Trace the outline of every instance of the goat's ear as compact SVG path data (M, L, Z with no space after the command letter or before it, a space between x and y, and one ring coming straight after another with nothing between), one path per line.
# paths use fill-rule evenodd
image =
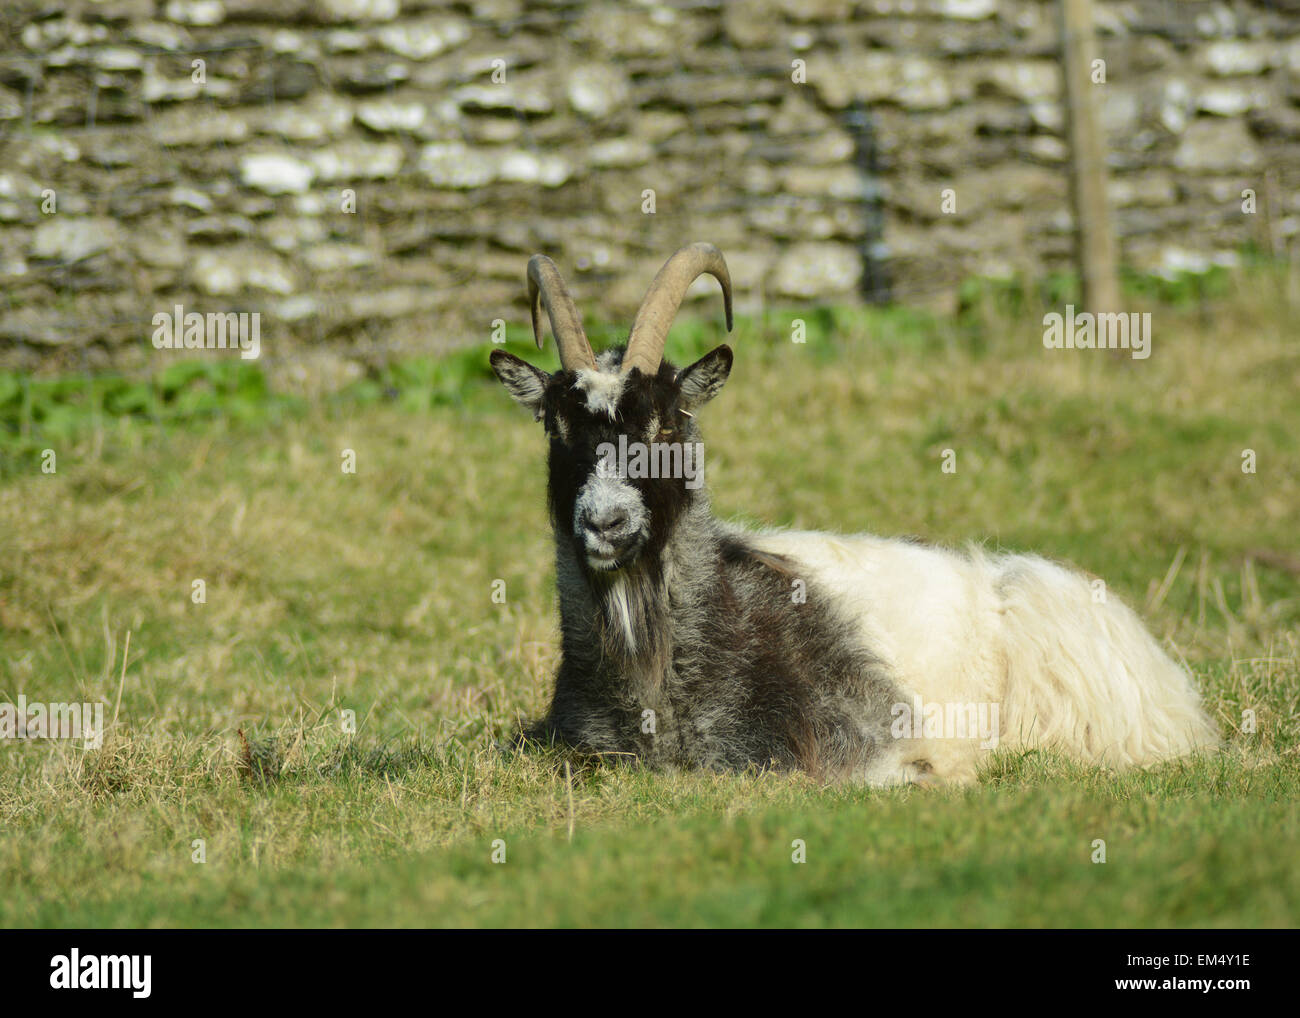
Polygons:
M502 350L493 350L489 358L492 369L513 399L531 412L536 420L541 419L544 390L550 378L547 373L514 355Z
M733 353L728 345L722 344L680 372L677 379L680 390L680 399L685 409L701 406L716 396L727 380L733 363Z

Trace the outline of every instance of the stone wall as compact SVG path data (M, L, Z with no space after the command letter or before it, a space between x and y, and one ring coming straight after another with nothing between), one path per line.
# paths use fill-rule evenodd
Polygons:
M944 300L962 276L1066 268L1071 248L1054 3L1047 0L678 0L672 3L367 0L7 0L0 28L0 365L31 367L150 364L151 315L171 308L262 311L264 355L289 363L311 348L359 357L487 339L492 318L524 319L524 259L538 249L556 257L583 306L625 316L666 254L684 240L713 239L728 254L742 307L867 299ZM1111 190L1125 259L1138 267L1175 269L1230 257L1246 240L1287 251L1300 228L1300 0L1126 0L1099 4L1106 83L1096 85L1110 148ZM1241 192L1256 192L1257 214L1243 214Z

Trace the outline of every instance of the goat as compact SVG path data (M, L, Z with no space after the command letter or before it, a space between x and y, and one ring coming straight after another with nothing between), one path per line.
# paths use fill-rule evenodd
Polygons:
M1166 656L1133 612L1112 596L1097 604L1083 576L1037 556L940 549L905 540L778 530L748 531L712 516L706 491L682 470L632 470L623 455L627 449L702 448L696 414L727 382L734 354L724 343L680 371L662 358L668 330L690 284L705 273L721 284L728 332L732 326L731 280L720 250L700 242L679 249L657 274L639 308L626 345L594 355L555 262L536 254L527 267L534 340L542 348L544 308L559 350L562 369L552 375L503 350L492 351L490 365L512 398L543 423L549 443L548 507L554 538L563 653L549 712L523 734L590 753L630 755L652 768L801 769L823 778L870 784L975 780L980 759L995 746L1053 748L1079 760L1111 766L1144 765L1216 746L1218 739L1187 674ZM977 720L982 731L958 733L944 722Z

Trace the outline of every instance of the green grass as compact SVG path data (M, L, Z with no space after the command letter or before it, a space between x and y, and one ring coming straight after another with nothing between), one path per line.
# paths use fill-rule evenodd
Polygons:
M824 788L803 775L649 774L629 765L571 765L559 754L499 750L521 717L542 711L557 658L540 430L484 377L484 351L388 366L342 393L318 400L277 395L254 366L167 367L146 380L0 378L0 700L103 700L118 717L99 750L36 741L0 745L0 925L254 925L1295 926L1300 915L1300 539L1295 528L1300 501L1300 359L1286 274L1258 268L1217 282L1207 302L1129 287L1156 327L1150 361L1042 349L1039 298L1025 291L968 291L955 318L901 310L805 309L738 321L733 378L703 418L715 510L757 521L1039 551L1101 575L1192 668L1226 740L1223 753L1131 774L1090 770L1040 753L994 757L978 787L955 790ZM713 318L682 318L668 352L682 362L722 339ZM808 343L789 342L791 318L807 321ZM341 472L342 449L357 451L357 474ZM1255 450L1257 474L1242 473L1242 449ZM44 449L56 451L57 473L40 472ZM956 475L939 469L947 448L957 453ZM191 601L193 580L206 581L206 604ZM796 838L805 843L807 863L791 862ZM617 330L592 328L597 346ZM190 861L201 838L207 862Z

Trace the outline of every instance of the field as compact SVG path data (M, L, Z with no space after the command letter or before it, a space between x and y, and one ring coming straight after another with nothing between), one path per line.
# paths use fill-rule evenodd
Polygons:
M996 755L977 788L878 790L820 786L803 775L662 773L502 748L520 719L543 710L557 657L541 431L484 375L485 351L387 369L335 398L278 398L255 371L165 365L154 381L0 379L0 701L104 701L109 725L102 747L21 739L0 744L0 918L3 926L1295 926L1300 919L1300 531L1300 348L1294 340L1295 277L1263 268L1223 276L1202 300L1133 283L1133 308L1154 313L1151 359L1044 349L1038 295L974 292L959 315L811 308L738 321L736 370L703 417L715 511L756 521L1038 551L1100 575L1192 669L1226 741L1220 754L1123 775L1077 767L1044 753ZM683 318L668 345L678 363L722 340L713 317ZM790 342L790 320L803 314L808 341ZM45 448L57 452L56 472L41 472Z

